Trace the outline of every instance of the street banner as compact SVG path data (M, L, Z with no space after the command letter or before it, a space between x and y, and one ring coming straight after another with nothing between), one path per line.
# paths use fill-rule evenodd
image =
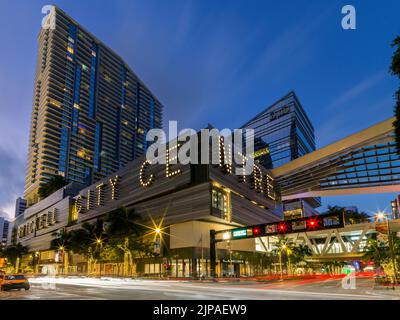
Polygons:
M161 250L160 251L161 244L160 237L158 237L155 239L154 246L154 253L156 254L160 254Z

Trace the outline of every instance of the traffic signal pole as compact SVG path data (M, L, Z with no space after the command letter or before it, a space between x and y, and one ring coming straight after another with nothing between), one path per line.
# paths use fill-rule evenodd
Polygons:
M278 236L293 233L311 232L323 230L343 228L344 226L344 217L343 213L334 213L302 218L293 219L289 221L284 220L275 222L257 225L240 227L226 230L210 230L210 275L213 279L217 277L216 270L216 243L229 240L229 241L263 237ZM219 235L217 240L217 234Z

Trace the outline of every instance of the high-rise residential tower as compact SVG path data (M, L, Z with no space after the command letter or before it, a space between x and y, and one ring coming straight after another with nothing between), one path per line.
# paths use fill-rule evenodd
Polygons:
M163 106L151 92L120 57L61 10L54 6L47 18L47 23L40 31L38 40L39 44L35 80L34 97L29 144L29 152L24 196L29 205L38 201L37 189L55 175L63 175L68 181L84 184L91 183L119 169L134 159L144 154L147 147L145 137L149 129L162 127L162 114Z

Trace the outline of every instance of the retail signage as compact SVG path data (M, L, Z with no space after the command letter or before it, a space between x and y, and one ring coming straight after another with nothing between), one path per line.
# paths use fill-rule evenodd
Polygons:
M246 263L246 261L241 259L228 259L222 258L224 259L221 259L222 264L223 263L244 264Z
M271 122L289 113L290 112L290 108L289 106L285 106L281 108L271 112L269 117Z
M18 229L18 238L23 238L30 235L35 233L38 230L44 229L49 227L57 223L57 209L55 208L51 211L50 211L36 215L25 223L19 226Z
M258 150L254 152L253 157L255 159L257 159L264 155L268 155L270 152L269 147L265 147L267 148L263 148Z

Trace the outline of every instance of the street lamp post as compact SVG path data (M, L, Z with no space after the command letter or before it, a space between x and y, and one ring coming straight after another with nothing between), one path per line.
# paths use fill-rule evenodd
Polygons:
M386 213L381 212L376 215L376 217L379 219L385 219L386 221L388 236L389 248L392 262L393 266L394 276L394 282L397 283L397 272L396 261L393 249L393 245L391 235L390 225L389 220Z
M286 249L286 245L283 245L279 251L280 265L280 276L282 282L283 279L283 270L282 255L282 251Z
M157 241L158 236L160 240L159 245L160 252L159 254L160 258L159 271L159 276L161 279L162 275L163 258L162 255L162 246L161 231L160 227L156 227L154 230L155 236L155 240Z
M63 274L65 274L65 256L64 247L62 246L60 246L59 250L61 251L62 255L62 260Z
M36 275L38 272L38 268L39 258L40 254L39 251L36 251L34 254L34 262L35 260L34 267L34 271Z
M100 267L99 272L99 276L101 279L102 265L101 251L102 247L102 241L101 239L97 239L96 241L96 245L99 245L99 261Z
M228 277L231 277L233 274L234 265L232 259L232 249L231 242L232 241L228 240L229 252L229 266Z

